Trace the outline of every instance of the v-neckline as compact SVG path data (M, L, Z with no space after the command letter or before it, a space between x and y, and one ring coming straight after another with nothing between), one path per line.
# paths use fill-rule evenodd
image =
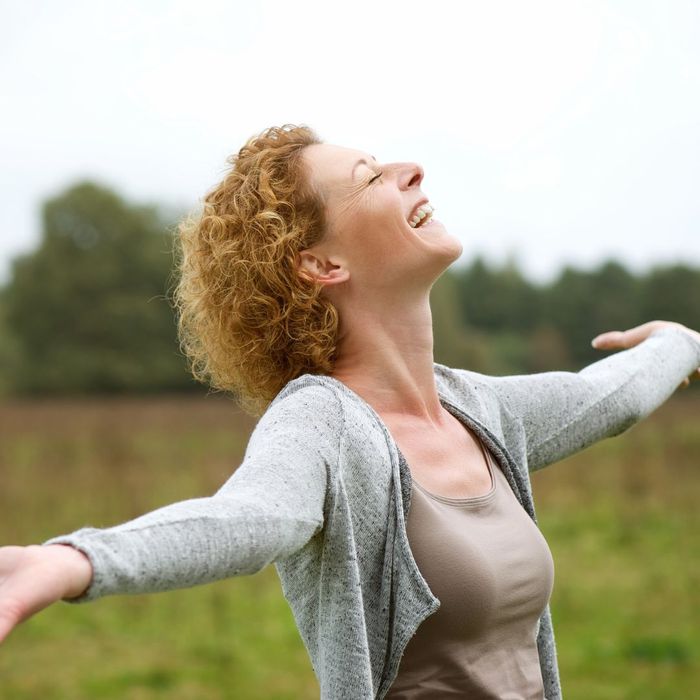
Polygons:
M477 434L478 438L484 442L487 448L495 447L497 455L501 456L508 470L504 472L506 479L520 504L527 510L517 483L523 478L517 473L517 469L504 444L485 426L478 420L450 400L438 387L437 391L440 402L448 411L464 425ZM397 454L399 463L399 474L405 474L405 483L401 481L400 488L405 509L410 507L410 503L413 480L408 463L395 440L390 430L376 410L361 396L342 381L330 375L324 374L314 374L309 376L330 382L359 403L375 417Z
M490 487L486 492L475 496L461 497L452 497L434 493L419 483L411 472L412 485L417 488L424 494L433 499L445 504L458 506L473 505L478 505L490 501L494 496L496 489L496 475L494 470L497 468L490 452L481 439L477 436L476 438L485 460L490 479ZM410 472L410 466L407 461L406 463Z

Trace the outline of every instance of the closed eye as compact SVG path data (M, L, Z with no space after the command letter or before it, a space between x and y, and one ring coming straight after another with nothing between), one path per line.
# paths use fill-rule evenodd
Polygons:
M368 184L370 184L379 178L383 175L383 172L380 172L380 173L373 177L368 181Z

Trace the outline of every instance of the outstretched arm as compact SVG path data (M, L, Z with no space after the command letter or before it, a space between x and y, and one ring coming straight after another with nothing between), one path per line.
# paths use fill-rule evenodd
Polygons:
M55 563L59 554L57 544L70 545L87 558L92 568L92 578L87 588L80 593L54 585L49 595L50 582L25 596L17 586L3 588L3 573L6 581L18 574L11 556L18 547L0 548L0 621L8 615L18 623L37 610L55 601L59 591L65 602L82 603L110 594L155 592L198 585L228 577L255 573L273 561L299 550L323 527L326 493L330 471L337 457L339 436L337 403L327 388L316 385L300 389L291 397L285 397L270 407L258 422L250 438L242 463L224 485L212 496L173 503L116 526L105 528L84 527L70 534L54 537L31 549L36 556L38 549L53 553ZM72 567L79 566L80 560L73 560Z
M603 349L622 347L626 349L590 365L576 373L559 371L494 378L494 387L506 404L509 411L521 420L527 443L528 471L534 471L560 460L604 438L620 434L664 403L679 386L699 377L700 357L700 334L679 324L665 321L653 321L622 333L618 331L602 334L594 346Z

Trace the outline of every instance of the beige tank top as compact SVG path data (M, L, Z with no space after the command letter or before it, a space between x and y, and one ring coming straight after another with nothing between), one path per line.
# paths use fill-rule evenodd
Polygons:
M544 692L536 641L539 619L549 600L553 586L554 568L550 550L540 530L520 504L489 450L474 434L484 453L491 476L491 490L483 495L470 498L449 498L429 493L414 480L406 527L411 549L419 569L441 605L436 612L424 620L405 649L396 678L385 698L393 700L423 700L453 697L481 699L543 700Z

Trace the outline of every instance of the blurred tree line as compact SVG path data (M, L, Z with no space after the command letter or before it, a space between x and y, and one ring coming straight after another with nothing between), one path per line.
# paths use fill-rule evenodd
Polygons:
M43 204L41 211L42 231L38 249L13 260L9 282L0 294L0 321L2 325L0 345L0 384L14 394L38 394L140 392L187 389L194 386L178 348L172 309L166 296L173 264L172 242L174 217L155 206L132 205L107 188L88 181L78 183Z
M611 330L623 330L656 319L675 321L700 330L700 269L680 264L654 267L642 275L634 275L617 261L608 260L592 271L584 271L567 265L552 283L536 285L526 279L512 261L499 267L487 265L483 258L477 257L462 269L452 268L449 275L436 283L432 294L444 303L449 296L454 319L451 336L441 328L436 334L436 360L448 365L465 367L489 374L512 374L559 370L576 371L610 353L594 349L590 341L600 333Z
M168 212L159 207L131 204L107 187L84 180L42 204L42 237L36 250L14 259L8 284L0 290L0 392L7 394L68 394L204 390L190 376L178 345L170 291L173 286L173 237L180 212ZM495 268L478 257L465 267L453 267L434 285L431 295L435 333L435 361L491 374L512 374L554 370L577 370L606 355L590 347L591 338L603 331L628 328L653 319L673 320L700 330L700 270L682 265L658 267L636 277L618 262L608 261L592 272L566 267L552 283L540 286L526 279L512 261Z

